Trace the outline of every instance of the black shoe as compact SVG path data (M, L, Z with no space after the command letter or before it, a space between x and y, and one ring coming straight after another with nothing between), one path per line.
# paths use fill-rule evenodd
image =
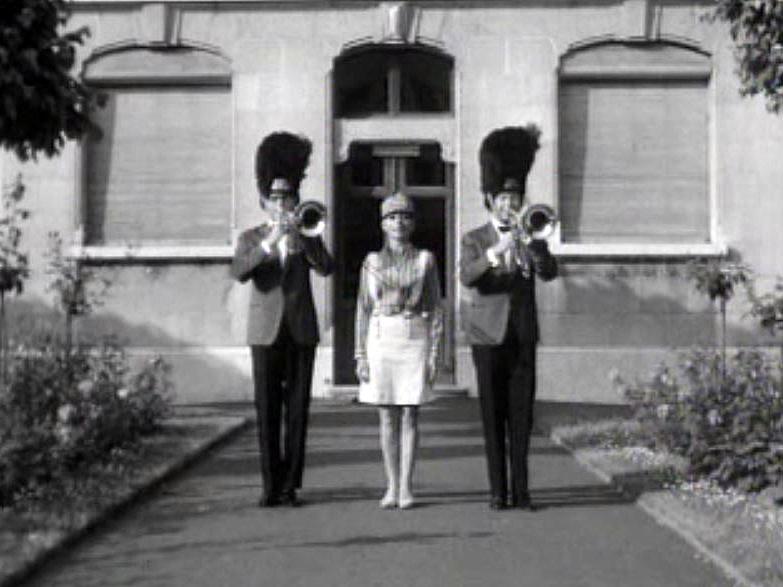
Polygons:
M279 496L275 494L265 494L260 497L258 504L258 507L263 508L268 508L275 507L281 504L281 501Z
M505 498L496 496L492 496L489 502L490 509L498 511L501 510L505 510L507 507Z
M517 497L512 498L511 503L512 508L524 510L529 511L534 511L535 509L531 501L529 494L525 494L525 495Z
M299 507L303 505L303 501L298 497L295 490L290 490L283 493L281 497L281 504L291 507Z

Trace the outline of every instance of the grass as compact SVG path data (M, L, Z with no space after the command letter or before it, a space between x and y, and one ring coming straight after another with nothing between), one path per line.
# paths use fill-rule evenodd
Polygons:
M170 470L229 430L245 422L244 418L234 416L228 417L192 410L170 419L159 432L144 439L134 448L114 451L108 463L94 465L72 477L59 480L56 484L30 489L18 499L12 507L0 509L0 586L13 584L49 554L107 516L167 474Z
M638 499L641 505L722 561L746 583L771 587L783 587L783 507L779 506L780 491L771 489L759 494L744 493L733 489L723 489L710 482L687 479L685 462L681 457L655 451L649 448L637 423L629 419L615 418L605 420L557 425L552 428L552 435L572 450L578 458L604 475L620 481L635 476L646 477L648 482Z

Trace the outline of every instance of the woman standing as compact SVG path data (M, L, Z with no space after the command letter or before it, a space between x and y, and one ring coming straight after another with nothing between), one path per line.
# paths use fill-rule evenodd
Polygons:
M381 226L384 237L383 249L368 254L362 265L357 303L356 328L356 345L357 375L360 381L359 402L378 405L380 422L380 440L388 489L379 503L382 508L399 507L406 510L415 504L411 486L418 439L418 406L431 399L431 389L435 377L438 352L443 324L438 273L434 255L430 251L417 249L409 242L415 226L413 203L406 195L398 193L386 198L381 205Z

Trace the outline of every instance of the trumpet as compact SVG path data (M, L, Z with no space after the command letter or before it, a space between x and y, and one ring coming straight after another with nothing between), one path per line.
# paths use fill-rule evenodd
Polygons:
M326 226L327 208L322 204L315 200L305 200L298 204L293 213L295 226L301 235L310 238L319 236L323 234Z
M541 203L528 206L512 217L511 227L517 237L526 242L533 239L546 239L553 234L558 222L558 217L556 212L552 207Z
M528 206L522 213L522 229L533 239L545 239L553 234L559 220L556 211L548 205L539 203Z
M286 221L293 225L294 229L302 236L310 238L316 237L321 235L325 232L327 213L327 208L321 203L315 200L306 200L299 203L292 212L286 212L275 218L270 218L266 223L271 225L280 223Z

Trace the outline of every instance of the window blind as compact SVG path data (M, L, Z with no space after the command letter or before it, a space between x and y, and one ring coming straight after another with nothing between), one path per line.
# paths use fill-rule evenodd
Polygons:
M110 98L107 107L97 112L97 121L104 133L102 140L90 140L85 146L85 235L87 244L228 244L230 239L231 185L231 95L229 86L181 86L150 85L138 87L105 88Z
M560 82L560 198L561 232L563 242L586 243L685 243L709 242L707 83L705 79L565 79Z

